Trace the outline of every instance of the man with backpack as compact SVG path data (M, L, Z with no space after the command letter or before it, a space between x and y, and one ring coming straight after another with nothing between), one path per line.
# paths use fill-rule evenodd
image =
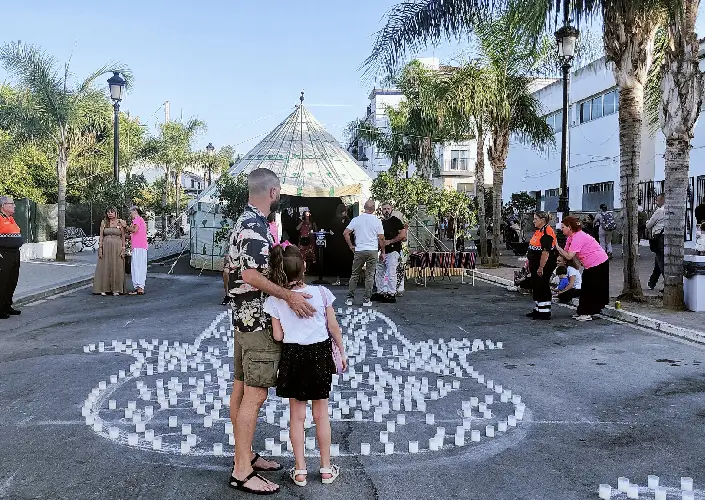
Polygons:
M612 238L613 232L616 228L616 223L613 212L609 211L607 205L603 203L600 207L601 212L596 215L595 220L595 225L598 226L598 233L600 245L608 255L609 259L612 259Z

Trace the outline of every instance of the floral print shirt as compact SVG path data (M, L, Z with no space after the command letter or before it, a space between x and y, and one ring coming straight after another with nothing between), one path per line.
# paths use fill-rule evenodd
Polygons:
M236 330L243 332L251 332L271 328L271 317L263 311L263 306L267 297L265 293L245 283L242 277L242 271L249 269L255 269L268 278L269 273L269 266L270 252L274 244L273 238L265 215L254 207L248 204L243 213L238 219L230 236L229 254L230 258L229 295L231 299L233 315L233 324Z

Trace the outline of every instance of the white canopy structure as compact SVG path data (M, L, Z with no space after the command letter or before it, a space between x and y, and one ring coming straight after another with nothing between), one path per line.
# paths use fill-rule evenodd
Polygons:
M371 178L362 170L351 156L303 105L303 91L299 104L292 113L234 165L228 171L229 175L247 174L258 168L268 168L279 176L282 186L282 195L311 198L340 198L345 205L362 204L369 197ZM226 242L215 243L215 233L228 222L222 214L219 205L217 187L214 183L204 191L192 206L190 217L191 231L191 265L198 268L221 269Z

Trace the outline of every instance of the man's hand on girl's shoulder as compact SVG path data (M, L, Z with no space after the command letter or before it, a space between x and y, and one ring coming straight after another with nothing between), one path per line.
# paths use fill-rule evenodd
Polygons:
M316 311L314 307L306 300L312 298L312 295L305 293L300 293L289 291L285 300L291 309L298 317L303 318L312 317Z

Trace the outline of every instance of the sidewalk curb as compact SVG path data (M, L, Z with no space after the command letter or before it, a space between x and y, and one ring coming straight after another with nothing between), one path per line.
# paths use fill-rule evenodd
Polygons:
M611 306L606 306L602 313L603 316L626 323L655 331L667 335L682 338L696 343L705 345L705 332L700 331L678 326L659 320L642 315L615 308ZM475 274L477 278L502 287L514 287L513 281L476 270ZM562 304L556 304L565 307L569 307Z
M37 301L48 297L84 286L93 282L93 274L89 277L85 277L74 280L70 280L43 290L22 296L14 300L14 305L21 306L25 304ZM148 265L153 264L158 264L164 261L179 255L179 253L175 253L170 255L161 257L152 261L148 261Z
M84 285L92 283L94 277L92 276L86 278L82 278L77 280L65 282L62 284L20 297L14 301L14 304L19 306L40 300L50 296L84 286Z

